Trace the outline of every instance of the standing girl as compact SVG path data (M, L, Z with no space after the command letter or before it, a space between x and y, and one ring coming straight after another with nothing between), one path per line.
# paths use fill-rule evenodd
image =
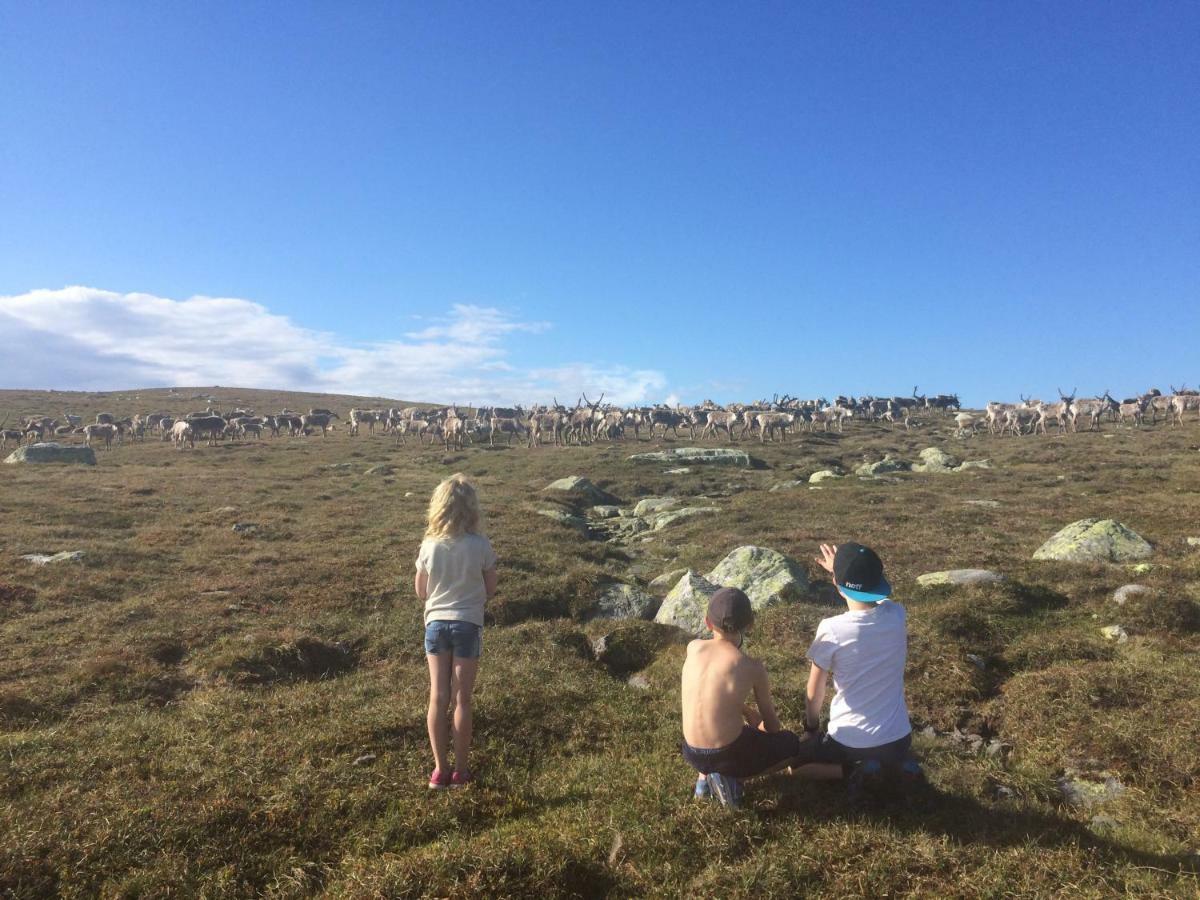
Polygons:
M467 762L472 735L472 695L481 651L485 601L494 595L497 583L497 559L486 536L481 533L481 512L477 493L463 474L455 474L436 487L428 508L426 533L416 561L415 591L425 603L425 644L431 684L427 726L436 765L428 781L431 789L465 785L472 778ZM454 773L449 770L450 721L449 708L453 705Z

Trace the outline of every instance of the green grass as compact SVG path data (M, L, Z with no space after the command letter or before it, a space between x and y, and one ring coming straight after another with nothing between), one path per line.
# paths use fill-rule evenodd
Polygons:
M4 466L0 651L0 893L18 896L676 896L681 895L1196 896L1200 822L1200 555L1182 540L1200 533L1200 427L956 442L950 424L938 418L909 433L864 425L749 450L763 465L750 471L696 468L680 477L626 459L634 444L561 449L397 447L381 436L280 439L179 452L154 440L101 453L97 468ZM979 733L1009 746L994 759L942 738L917 741L936 794L928 803L848 809L841 787L778 776L749 788L747 809L734 813L690 801L691 772L678 755L681 646L653 627L580 621L605 579L647 581L672 568L710 569L733 547L754 542L791 554L810 568L818 541L856 538L879 548L911 621L908 697L916 725ZM446 795L424 788L431 762L423 721L428 688L412 569L428 494L441 477L461 469L477 481L502 567L501 592L490 608L476 703L476 787ZM588 540L538 514L544 485L564 475L584 474L629 505L644 496L707 497L723 514L692 519L623 546ZM784 722L799 724L807 669L802 657L818 620L837 608L815 598L766 612L747 647L767 660ZM1032 550L1062 525L1085 516L1117 517L1157 545L1151 572L1031 561ZM969 458L991 457L995 469L769 492L771 485L891 452L909 459L931 444ZM0 391L0 413L182 411L204 404L149 390L108 396ZM1062 805L1054 781L1065 772L1117 775L1128 790L1101 810L1081 811ZM221 389L186 389L265 410L331 405L343 412L360 399ZM917 574L958 566L999 568L1010 583L978 588L917 588ZM20 554L81 549L84 563L34 568ZM620 651L609 669L587 658L590 641L611 632ZM1135 579L1162 599L1114 605L1112 589ZM1131 640L1115 646L1098 629L1120 622ZM379 462L396 466L389 476L363 474ZM233 522L259 523L257 533L233 533ZM648 690L626 684L630 671L643 674Z

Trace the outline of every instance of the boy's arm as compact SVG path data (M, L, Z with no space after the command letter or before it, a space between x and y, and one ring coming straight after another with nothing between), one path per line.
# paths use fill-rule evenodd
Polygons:
M421 570L417 570L414 581L414 586L416 594L421 601L427 601L428 597L429 573Z
M775 710L770 692L769 681L765 666L758 664L758 671L754 684L754 692L758 710L761 715L761 729L772 733L780 731L782 727Z
M806 694L806 730L815 731L819 729L820 716L824 703L828 674L826 670L813 663L810 670Z
M483 577L486 595L486 599L490 599L496 594L498 579L498 569L494 566L483 571Z

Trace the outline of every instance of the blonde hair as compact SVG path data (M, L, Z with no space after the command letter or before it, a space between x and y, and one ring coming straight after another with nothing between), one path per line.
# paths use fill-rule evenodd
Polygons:
M432 494L427 513L427 526L425 537L436 539L456 537L466 533L479 533L482 526L482 516L478 495L474 487L462 473L456 473L439 484Z

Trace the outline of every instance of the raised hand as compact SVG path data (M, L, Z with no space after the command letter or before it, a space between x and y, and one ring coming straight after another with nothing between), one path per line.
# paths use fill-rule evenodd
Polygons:
M834 559L836 554L837 546L830 544L820 544L821 555L815 558L819 565L828 573L833 574Z

